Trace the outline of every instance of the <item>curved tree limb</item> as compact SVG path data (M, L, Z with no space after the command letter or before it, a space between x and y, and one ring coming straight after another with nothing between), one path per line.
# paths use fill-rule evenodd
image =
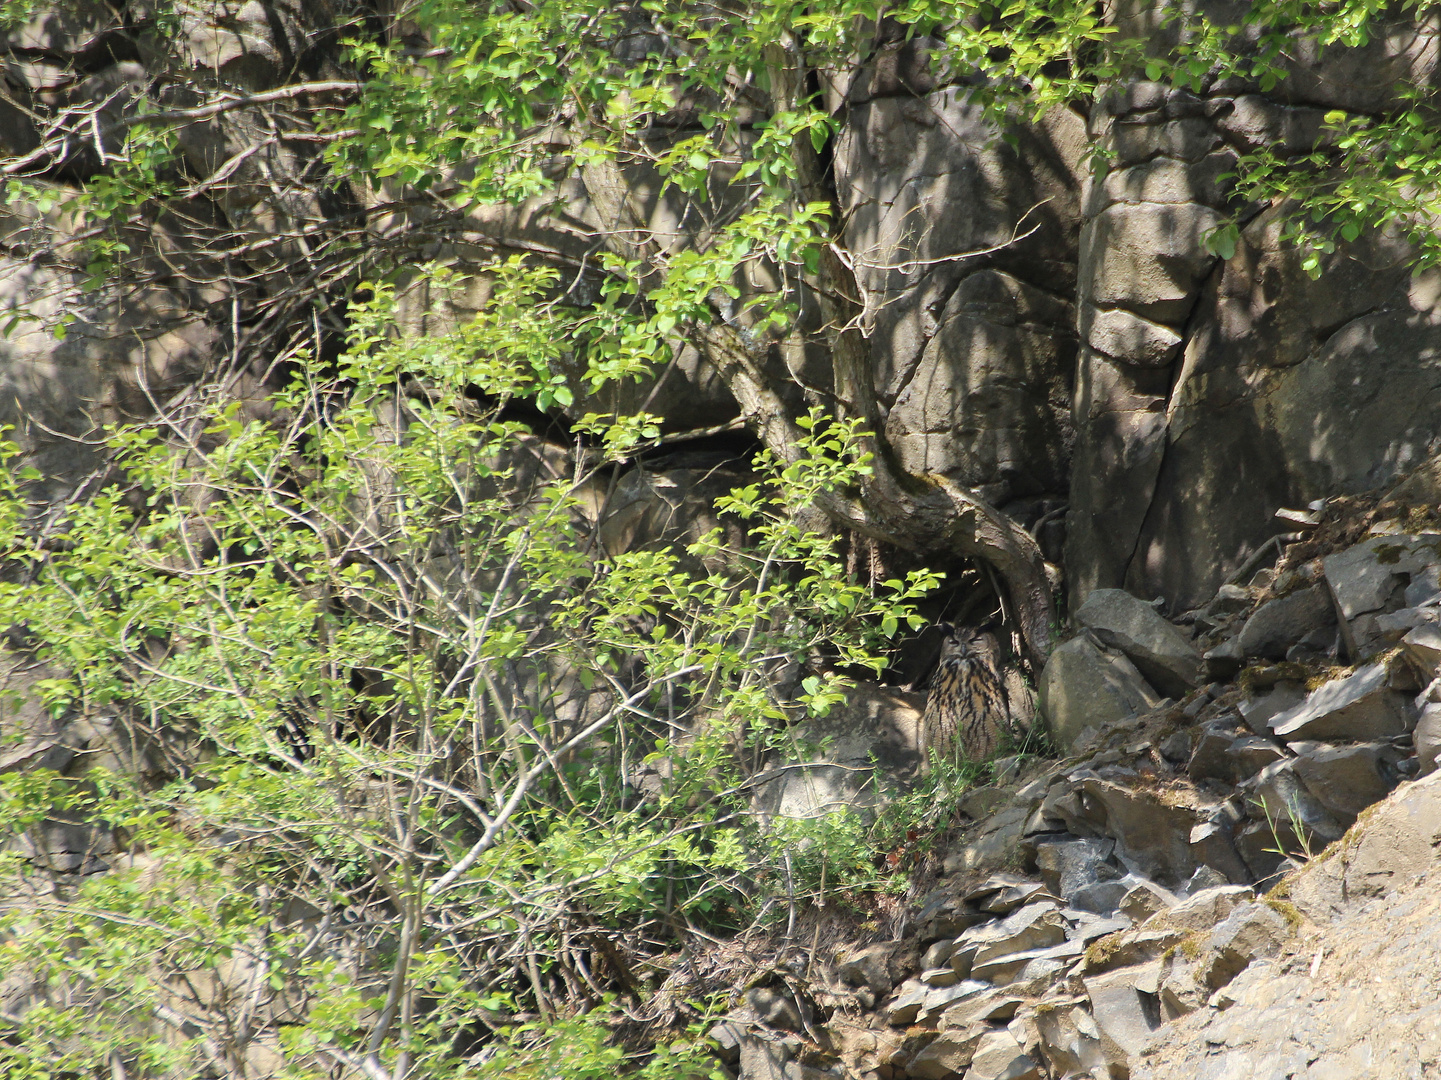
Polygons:
M873 473L855 493L830 492L818 500L818 509L837 525L915 553L941 552L988 562L1006 583L1030 661L1038 671L1048 657L1056 616L1045 560L1035 540L1011 518L943 476L910 476L900 468L883 436L870 347L860 329L860 294L854 272L831 243L821 246L818 269L805 282L821 309L824 335L831 356L837 419L862 421L861 448L872 455ZM804 434L763 364L766 341L749 342L737 328L720 319L691 327L688 338L715 367L739 403L747 423L771 452L787 464L796 461ZM644 221L616 161L596 157L582 166L581 175L613 251L654 266L665 259ZM823 168L807 137L795 141L797 202L835 204L825 184ZM800 84L795 68L772 72L772 87Z

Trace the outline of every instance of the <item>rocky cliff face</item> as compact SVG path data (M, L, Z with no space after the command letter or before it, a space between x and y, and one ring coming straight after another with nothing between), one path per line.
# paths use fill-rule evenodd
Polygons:
M1273 208L1237 206L1229 176L1238 155L1260 148L1303 151L1316 143L1326 109L1376 109L1406 80L1427 81L1435 63L1431 30L1424 26L1306 61L1272 92L1221 82L1200 94L1142 81L1114 86L1085 110L1060 110L997 135L925 37L880 43L872 59L829 92L841 127L832 149L836 193L864 307L863 321L888 442L908 472L944 474L1031 525L1050 514L1040 538L1064 566L1073 605L1097 587L1121 587L1181 610L1198 605L1283 524L1271 517L1278 508L1377 488L1426 457L1441 434L1437 280L1411 277L1402 239L1367 236L1337 251L1314 281L1280 239ZM317 166L304 138L261 138L238 111L184 127L180 150L198 176L226 165L208 223L189 213L136 232L135 281L83 292L84 268L66 262L67 226L30 197L7 212L6 306L36 314L3 343L6 408L26 432L57 492L88 471L89 458L72 440L94 419L135 412L217 370L267 332L281 345L287 289L306 274L339 280L344 269L319 263L302 234L354 213L365 197L318 198L310 178ZM130 44L136 27L83 4L14 30L6 40L22 95L46 108L93 98L105 116L125 117L160 84ZM337 74L333 42L340 30L321 9L244 6L231 13L196 8L162 63L177 74L209 68L256 90ZM692 354L672 370L649 406L682 429L735 413L712 369ZM595 221L580 188L555 216L525 212L476 216L473 229L582 253L575 231ZM376 215L354 235L378 240L404 230L425 244L426 214L399 208ZM637 175L637 191L655 228L683 235L684 209ZM12 110L2 137L9 153L23 156L41 140L35 117ZM1208 251L1206 233L1237 209L1246 223L1232 258ZM476 253L449 231L428 252L463 268ZM81 154L50 182L65 186L101 170ZM63 306L80 314L63 342L49 333ZM783 361L806 384L818 379L800 353ZM1164 35L1160 20L1138 16L1124 30ZM218 257L213 242L224 228L245 241ZM436 312L416 310L417 327Z

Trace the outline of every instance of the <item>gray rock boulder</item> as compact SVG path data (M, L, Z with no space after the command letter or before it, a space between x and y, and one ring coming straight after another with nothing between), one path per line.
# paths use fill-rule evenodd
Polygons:
M1123 875L1112 859L1116 841L1108 838L1092 838L1067 840L1036 844L1035 861L1038 869L1052 893L1069 900L1088 887L1098 883L1117 880Z
M1020 908L1004 918L972 928L960 936L951 960L954 967L958 956L969 951L972 966L994 958L1055 946L1067 940L1067 925L1056 903L1042 902Z
M1198 964L1198 975L1201 982L1213 991L1228 984L1257 958L1270 955L1277 951L1292 933L1287 919L1270 905L1260 901L1241 904L1207 936L1202 957Z
M1340 746L1319 745L1299 752L1294 762L1295 771L1307 788L1327 810L1348 825L1366 808L1385 798L1399 782L1400 774L1396 766L1404 755L1389 743L1373 742Z
M942 1033L912 1058L906 1067L906 1073L921 1080L953 1080L964 1073L972 1062L976 1048L987 1032L985 1025L973 1025L969 1028L948 1030Z
M1124 1067L1133 1057L1139 1056L1160 1023L1159 1007L1154 1003L1159 964L1154 962L1142 968L1126 968L1086 978L1084 982L1093 1015L1109 1060L1112 1064Z
M1036 1062L1024 1053L1022 1048L1013 1035L1004 1030L986 1032L976 1044L969 1071L965 1075L968 1080L1040 1080L1042 1074Z
M1201 682L1202 662L1200 655L1184 634L1160 615L1152 606L1119 589L1099 589L1091 592L1076 612L1077 621L1095 633L1102 643L1122 651L1150 683L1163 693L1176 697L1182 696Z
M1343 678L1328 682L1313 692L1300 704L1273 717L1270 722L1273 733L1289 742L1300 740L1341 741L1345 740L1372 741L1406 733L1414 724L1414 710L1405 695L1391 688L1389 675L1385 664L1370 664Z
M1246 621L1238 637L1238 643L1245 656L1279 660L1284 659L1290 649L1314 632L1335 626L1336 619L1331 599L1324 588L1314 586L1300 589L1262 604Z
M1063 751L1070 749L1088 728L1100 731L1158 705L1159 697L1125 655L1107 653L1083 635L1065 643L1054 651L1042 672L1039 705L1053 739Z
M1323 560L1325 579L1341 618L1341 629L1349 656L1364 658L1386 644L1387 627L1377 626L1377 616L1430 601L1441 592L1438 574L1441 570L1441 534L1377 536Z
M1421 775L1428 775L1436 771L1441 754L1441 704L1428 703L1422 710L1413 735Z

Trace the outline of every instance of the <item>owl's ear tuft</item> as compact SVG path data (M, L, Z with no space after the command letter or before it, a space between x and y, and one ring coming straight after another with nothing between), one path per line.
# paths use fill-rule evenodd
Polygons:
M948 622L938 622L934 624L934 628L940 632L944 638L955 638L957 635L956 627L952 624Z

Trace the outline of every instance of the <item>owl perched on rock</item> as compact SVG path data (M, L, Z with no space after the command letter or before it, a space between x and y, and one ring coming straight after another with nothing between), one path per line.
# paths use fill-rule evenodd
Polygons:
M958 749L962 758L978 761L992 757L1000 747L1003 736L1014 729L999 665L999 648L995 639L985 631L937 623L945 637L921 722L923 745L926 750L934 748L940 757L954 757Z

